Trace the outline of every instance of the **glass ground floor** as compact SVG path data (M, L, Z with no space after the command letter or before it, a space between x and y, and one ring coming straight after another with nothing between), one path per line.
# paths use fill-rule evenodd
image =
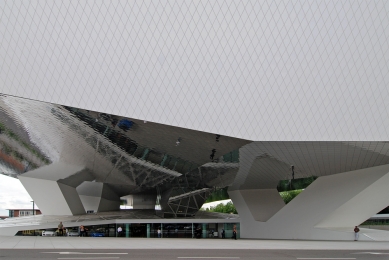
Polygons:
M101 237L117 237L130 238L132 237L147 238L222 238L222 234L224 229L224 238L231 238L233 235L233 229L236 228L237 232L237 238L239 238L240 224L238 223L112 223L114 224L83 225L85 231L81 232L81 226L65 226L63 232L60 232L57 228L47 229L25 230L20 231L15 235L24 236L37 236L41 235L56 236L78 236Z

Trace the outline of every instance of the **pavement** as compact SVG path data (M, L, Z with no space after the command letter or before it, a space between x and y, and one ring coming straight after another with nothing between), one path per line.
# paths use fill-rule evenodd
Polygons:
M188 239L166 238L131 238L77 237L67 237L13 236L0 236L0 249L200 249L204 250L209 249L235 249L282 250L389 250L389 243L381 241L314 241L292 240L262 240L240 239L236 240L228 239Z
M170 260L174 259L181 260L185 259L190 260L209 259L259 260L316 260L320 259L333 260L375 260L387 259L389 251L375 250L370 251L340 250L247 250L243 249L239 250L235 249L216 250L180 249L159 249L155 250L143 249L87 249L70 250L50 249L2 249L0 252L0 259L9 260L18 260L31 259L75 260L86 259L84 260L98 259L100 260L107 259L151 260Z

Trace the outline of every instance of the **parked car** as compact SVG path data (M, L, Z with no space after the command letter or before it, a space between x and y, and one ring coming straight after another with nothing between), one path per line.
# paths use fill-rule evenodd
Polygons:
M91 232L90 235L92 237L105 237L105 233L96 231L95 232Z
M94 237L104 237L106 236L105 231L107 231L103 228L95 228L97 229L92 228L89 233L89 236Z
M57 236L57 234L56 229L49 229L42 231L42 236Z
M76 230L70 230L67 232L67 236L79 236L79 232Z

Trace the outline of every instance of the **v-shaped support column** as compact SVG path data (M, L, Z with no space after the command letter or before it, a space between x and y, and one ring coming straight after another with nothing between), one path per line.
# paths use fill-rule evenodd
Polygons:
M76 187L84 181L93 179L89 171L82 166L72 165L60 162L58 162L23 174L19 176L19 179L35 202L39 207L43 214L48 215L77 215L86 213L76 189Z
M327 240L353 240L353 227L360 224L381 210L389 205L389 165L385 165L346 172L319 178L288 204L280 209L277 201L269 190L237 190L228 192L236 207L241 220L241 237L248 238L279 239L304 239ZM360 240L370 240L369 236L360 236ZM389 238L389 231L387 237Z

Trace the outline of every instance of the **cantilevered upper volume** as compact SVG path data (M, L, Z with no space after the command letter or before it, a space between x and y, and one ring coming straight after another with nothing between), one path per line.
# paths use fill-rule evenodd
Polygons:
M78 2L69 0L35 1L0 1L0 173L19 178L45 215L77 215L89 212L118 211L121 197L125 196L132 204L134 209L153 211L158 204L162 210L155 210L155 218L193 218L210 193L216 189L226 187L240 215L242 237L251 238L316 239L348 239L355 225L389 205L387 186L389 182L389 65L389 21L387 1L286 1L276 0L255 1L167 0ZM314 181L306 190L286 206L279 195L280 182L294 188L296 179Z
M68 216L73 215L82 215L89 212L118 212L121 196L130 200L134 210L152 210L157 218L194 218L211 191L228 186L228 192L240 215L241 237L252 238L313 239L348 239L348 224L357 225L389 205L387 187L389 180L389 143L381 141L253 141L150 122L132 118L10 96L4 94L0 99L0 173L19 178L22 183L44 215ZM306 190L286 206L277 191L284 189L283 182L291 189L296 189L298 182L307 179L314 181ZM13 228L6 234L14 234L19 230Z
M387 1L333 1L303 1L257 0L217 2L209 0L191 1L174 1L168 0L82 2L67 0L56 0L47 2L1 1L0 10L2 17L0 24L0 93L170 125L256 141L271 140L317 141L368 140L378 141L387 140L389 135L388 91L389 57Z
M154 208L158 197L159 203L167 214L188 216L196 213L214 187L226 187L232 183L239 166L239 148L253 141L159 124L92 111L3 95L0 99L0 159L1 173L14 177L18 177L45 214L80 214L87 211L104 211L118 209L121 196L132 195L135 209L145 207L144 198L152 201L148 207ZM57 211L53 205L59 201L66 206L60 206L62 211Z

